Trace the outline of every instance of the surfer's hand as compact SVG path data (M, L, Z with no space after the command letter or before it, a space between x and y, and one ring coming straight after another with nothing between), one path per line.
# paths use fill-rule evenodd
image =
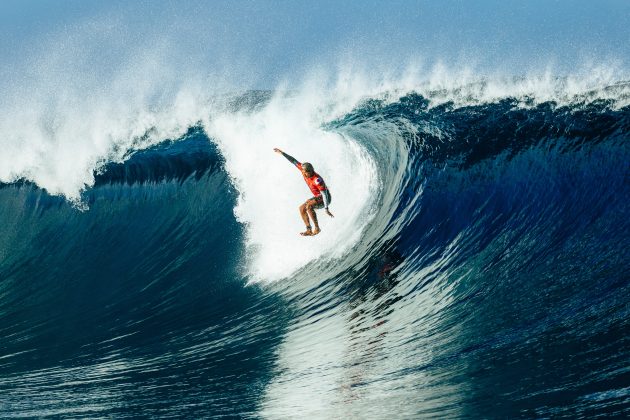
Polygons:
M334 218L333 214L327 209L326 208L326 212L329 216Z
M274 148L274 150L273 148L274 152L278 153L282 153L282 151L278 148Z

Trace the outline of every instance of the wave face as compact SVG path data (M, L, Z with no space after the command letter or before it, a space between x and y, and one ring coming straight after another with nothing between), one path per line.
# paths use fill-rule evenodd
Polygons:
M173 140L129 143L138 146L100 164L80 192L63 197L25 174L0 184L0 413L2 417L201 417L226 416L284 418L299 414L319 418L451 417L544 417L630 414L630 338L630 265L626 250L630 248L630 111L625 84L619 101L604 88L567 101L502 96L479 100L462 90L364 96L348 109L321 106L314 111L303 94L252 91L207 114ZM270 150L279 146L299 159L312 161L332 189L334 220L321 214L322 234L307 240L296 235L302 226L296 207L309 196L297 171Z

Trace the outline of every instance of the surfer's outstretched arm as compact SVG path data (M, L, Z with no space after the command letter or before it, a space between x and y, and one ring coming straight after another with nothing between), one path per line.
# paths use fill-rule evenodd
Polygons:
M299 166L297 166L301 163L298 160L291 156L285 153L281 150L277 148L274 148L274 151L277 153L281 154L294 165L299 168Z

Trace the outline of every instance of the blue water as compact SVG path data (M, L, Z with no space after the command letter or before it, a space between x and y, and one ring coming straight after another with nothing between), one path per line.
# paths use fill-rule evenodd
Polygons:
M123 159L99 164L92 183L82 190L80 202L56 195L26 177L0 186L0 417L125 418L131 417L352 418L477 418L630 416L630 157L630 109L604 97L567 103L524 101L509 97L478 103L433 102L429 97L412 91L397 99L365 98L349 112L322 122L318 129L358 146L370 158L379 187L373 191L371 204L355 229L360 235L338 255L323 254L271 281L253 277L249 231L253 227L235 215L243 187L230 171L231 154L222 152L221 140L201 122L188 127L185 135L128 151ZM251 92L230 105L242 113L255 113L269 102L270 94ZM344 219L326 219L323 234L339 228ZM336 194L331 210L351 198ZM307 161L307 151L286 150ZM360 183L364 180L349 177L335 183ZM309 195L303 184L297 194Z

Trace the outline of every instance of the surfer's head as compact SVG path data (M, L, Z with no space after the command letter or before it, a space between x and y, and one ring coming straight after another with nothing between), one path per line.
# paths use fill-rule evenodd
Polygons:
M302 172L305 176L309 177L314 175L315 172L313 167L312 164L311 164L307 162L303 162L301 168L302 168Z

